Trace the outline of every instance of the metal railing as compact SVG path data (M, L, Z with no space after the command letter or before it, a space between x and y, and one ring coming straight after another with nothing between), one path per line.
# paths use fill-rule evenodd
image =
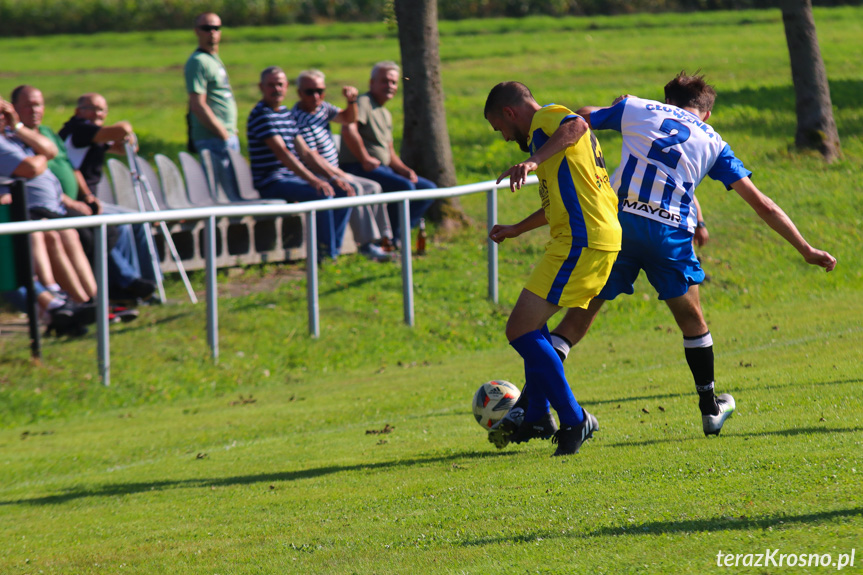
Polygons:
M97 329L99 374L104 385L110 385L110 350L108 334L107 226L188 220L205 220L206 297L207 307L207 340L214 362L219 358L216 270L216 218L250 216L275 216L307 213L306 246L307 300L310 336L320 336L320 311L318 299L318 274L315 212L350 207L391 203L400 203L400 231L404 321L409 327L414 325L411 231L405 223L409 221L409 201L446 198L487 192L487 230L491 229L497 222L497 189L508 187L509 183L505 180L499 184L491 181L431 190L397 192L278 205L268 204L243 204L148 212L116 214L8 223L0 223L0 235L17 234L64 229L97 228L95 235L95 272L97 283ZM488 238L488 296L493 302L498 302L498 251L496 243ZM537 184L537 176L529 176L527 184Z

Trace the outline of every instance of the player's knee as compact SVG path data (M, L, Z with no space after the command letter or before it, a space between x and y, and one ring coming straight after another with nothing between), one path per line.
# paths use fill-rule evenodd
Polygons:
M505 334L509 342L511 342L532 330L526 328L519 320L514 320L513 316L511 316L506 326Z

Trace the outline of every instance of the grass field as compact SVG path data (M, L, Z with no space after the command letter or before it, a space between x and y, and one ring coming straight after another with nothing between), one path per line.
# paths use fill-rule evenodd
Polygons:
M787 53L779 10L612 18L499 20L443 23L441 52L450 132L460 183L490 179L521 156L483 123L481 111L488 88L501 79L523 79L541 99L570 105L605 104L622 92L660 98L662 85L681 68L705 70L720 94L711 122L751 170L757 184L790 214L810 242L835 254L840 264L830 275L809 267L734 195L710 180L698 188L713 240L700 252L711 278L701 293L716 345L717 387L735 395L739 409L719 439L702 437L692 382L671 317L642 281L636 295L605 307L591 334L565 364L576 395L599 419L601 429L578 456L552 460L546 442L495 451L470 415L469 400L479 383L496 377L522 384L521 364L502 334L508 312L544 244L541 232L501 247L501 304L486 301L484 225L432 242L428 255L414 260L417 327L402 326L399 269L349 257L321 270L322 338L308 339L301 265L255 267L220 276L221 361L213 366L206 346L203 305L190 306L176 277L168 283L169 304L144 310L139 322L112 328L112 388L98 385L95 339L45 341L45 366L32 368L23 337L0 338L0 573L532 573L820 573L837 567L717 567L717 553L831 554L831 562L856 549L856 563L841 572L863 573L863 449L863 273L860 266L863 219L863 65L858 54L863 8L815 10L844 156L832 166L790 149L796 122ZM163 33L0 39L0 95L25 82L42 87L49 104L45 122L57 128L72 112L76 95L93 89L107 95L112 119L133 121L146 155L182 149L184 102L180 67L192 47L192 33ZM256 100L255 75L273 62L293 73L313 65L327 72L331 92L347 81L361 87L374 60L399 57L395 35L382 24L225 30L223 50L243 119ZM514 195L501 192L500 220L510 222L536 208L533 188ZM611 168L618 163L620 139L602 132L600 139ZM484 197L462 201L477 222L484 221ZM400 102L393 102L396 125L401 121Z

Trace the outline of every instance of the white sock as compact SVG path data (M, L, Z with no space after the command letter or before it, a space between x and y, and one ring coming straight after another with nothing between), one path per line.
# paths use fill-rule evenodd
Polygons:
M561 337L556 334L550 334L552 346L558 353L562 355L563 359L567 358L571 348L569 344L565 339Z

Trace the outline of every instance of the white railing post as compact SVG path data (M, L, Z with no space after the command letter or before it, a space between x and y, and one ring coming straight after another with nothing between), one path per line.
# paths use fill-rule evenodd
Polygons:
M306 259L307 283L307 292L309 332L312 337L317 338L320 336L320 318L318 286L318 252L316 211L307 212L306 221L306 247L307 255Z
M105 385L110 385L110 365L108 336L107 265L107 225L149 224L156 222L195 220L206 219L207 315L208 342L214 361L219 359L216 270L216 218L223 217L263 216L267 217L294 214L306 214L307 292L310 336L318 338L320 334L317 227L316 214L318 210L342 209L375 204L400 203L400 230L404 315L404 323L411 327L415 324L412 267L412 253L410 219L410 200L438 199L487 192L487 225L489 230L497 223L497 187L506 187L493 181L488 181L447 188L394 192L377 195L348 197L279 205L247 203L151 212L138 212L47 220L0 223L0 235L67 229L95 228L97 245L96 275L99 292L97 296L97 324L99 372ZM489 239L488 284L489 299L498 303L498 246ZM537 177L531 174L526 183L537 184Z
M414 326L414 312L413 291L412 268L412 253L410 219L410 202L407 198L401 202L400 209L400 225L402 269L404 322L409 326Z
M489 237L487 240L488 248L488 295L490 300L495 303L498 303L499 296L498 291L498 244ZM492 188L487 193L487 231L489 234L493 227L497 222L497 188Z
M107 225L103 224L94 229L95 241L95 273L97 284L97 293L96 297L97 311L98 368L100 377L104 386L110 386L110 353L108 316L109 312L108 301L108 285L107 262L108 252Z
M216 252L216 232L217 226L215 216L211 215L205 220L205 251L207 314L207 341L211 351L211 356L214 362L218 362L219 354L218 319L218 298Z

